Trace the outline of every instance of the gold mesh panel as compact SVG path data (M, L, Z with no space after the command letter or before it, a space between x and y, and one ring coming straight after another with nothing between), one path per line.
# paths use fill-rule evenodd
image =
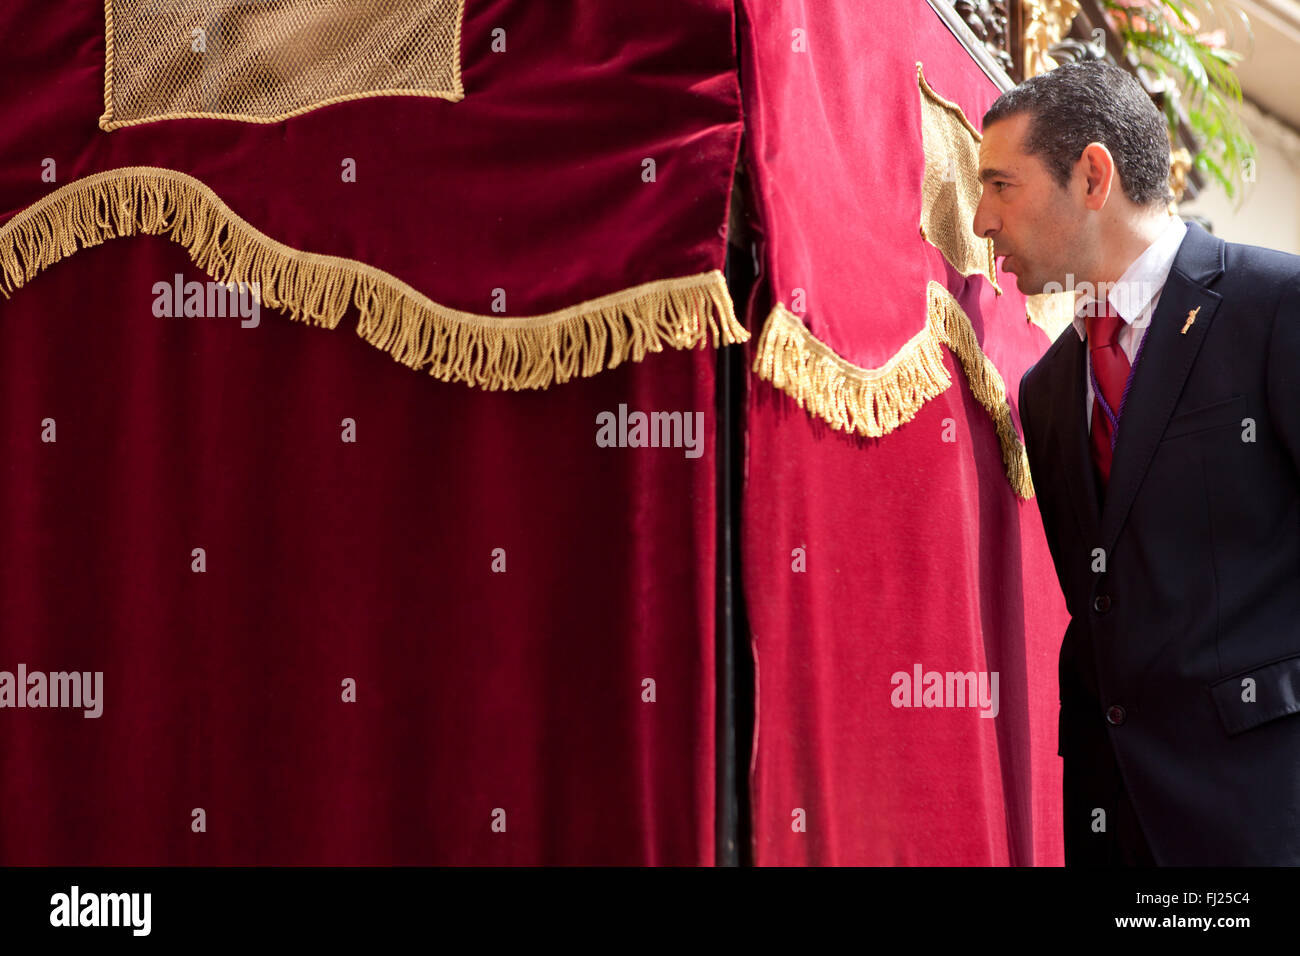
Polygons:
M371 96L406 95L463 100L460 66L460 33L464 0L119 0L106 0L105 112L99 123L104 130L165 119L211 117L262 123L278 121L331 103Z
M1075 292L1072 290L1059 293L1044 293L1026 296L1026 315L1028 320L1042 329L1052 342L1073 322L1075 311Z
M981 186L978 176L979 144L982 138L957 105L939 96L927 83L917 62L917 75L921 93L921 120L925 166L922 187L922 208L920 230L922 237L940 250L947 260L963 275L981 274L987 277L998 292L992 240L979 238L973 231L973 218L981 196Z

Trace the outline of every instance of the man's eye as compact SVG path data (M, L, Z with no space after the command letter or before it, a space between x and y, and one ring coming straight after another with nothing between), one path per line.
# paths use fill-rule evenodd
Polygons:
M994 181L993 185L997 188L999 192L1001 191L1000 187L1010 184L1004 181Z

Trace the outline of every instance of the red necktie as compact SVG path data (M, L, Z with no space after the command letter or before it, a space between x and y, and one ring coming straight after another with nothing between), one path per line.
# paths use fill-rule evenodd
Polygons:
M1086 322L1087 336L1093 376L1094 396L1090 433L1091 452L1100 480L1100 490L1104 494L1108 485L1113 455L1113 433L1119 417L1124 392L1130 369L1130 362L1118 342L1118 335L1123 319L1111 309L1108 302L1097 303L1099 314L1087 317ZM1107 415L1106 404L1112 413ZM1096 394L1100 385L1100 395Z

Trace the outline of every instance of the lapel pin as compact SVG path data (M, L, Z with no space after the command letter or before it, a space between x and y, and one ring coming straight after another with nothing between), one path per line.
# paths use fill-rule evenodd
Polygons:
M1193 323L1198 312L1201 306L1197 306L1196 308L1189 310L1186 321L1179 334L1185 334Z

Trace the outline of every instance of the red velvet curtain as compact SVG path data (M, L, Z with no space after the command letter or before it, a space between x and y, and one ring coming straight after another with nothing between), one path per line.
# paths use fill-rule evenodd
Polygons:
M53 709L0 710L0 863L712 863L714 835L715 354L673 350L546 390L490 393L408 370L347 332L305 328L266 308L258 324L154 316L155 282L206 279L177 244L135 236L81 251L34 277L0 308L0 670L103 672L103 716ZM0 225L59 185L115 167L150 164L196 175L251 224L287 246L369 262L449 307L486 314L495 289L507 291L508 317L534 315L644 282L719 268L740 119L731 3L719 0L653 5L470 0L462 43L466 98L458 104L390 97L339 104L271 125L183 119L103 132L103 4L25 0L0 8L0 70L7 91L0 128ZM756 862L1059 863L1055 656L1065 616L1033 504L1011 494L990 419L949 355L953 385L892 434L868 441L834 433L764 381L748 380L743 576L758 670L752 790ZM976 121L996 92L926 4L744 2L745 92L765 267L761 302L807 288L809 327L856 364L879 366L925 323L925 280L944 282L965 309L1010 389L1046 344L1007 281L998 299L983 279L959 277L916 233L921 159L914 59L925 59L928 80ZM1000 672L1000 713L891 707L891 674L923 668ZM597 415L626 409L703 414L702 450L599 447ZM814 58L791 50L793 29L803 29ZM806 548L807 573L790 574L793 548ZM940 443L944 418L955 420L958 442ZM57 184L41 180L44 159L57 160ZM356 183L340 181L343 159L356 160Z
M961 364L944 349L951 387L924 403L916 417L877 439L835 431L764 380L749 377L742 537L744 581L756 667L757 715L750 780L757 864L1059 864L1061 860L1056 654L1067 619L1034 501L1018 499L1010 485L989 411L975 398ZM1013 278L1001 277L1001 297L983 276L962 277L918 232L924 167L916 61L937 93L957 103L975 126L998 91L924 0L894 4L743 0L741 60L763 276L749 316L751 357L769 306L801 292L810 330L855 366L878 369L926 324L926 281L937 280L957 298L1014 401L1020 376L1047 346L1045 333L1029 324ZM911 676L920 673L998 673L998 709L896 706L896 674Z
M0 670L103 672L103 716L88 720L77 710L5 710L0 764L0 859L9 864L708 864L714 857L714 577L715 521L712 352L674 352L539 393L489 393L411 373L351 337L308 329L268 314L256 330L220 320L153 318L151 285L159 276L198 275L180 249L157 238L118 241L72 256L19 292L0 310ZM704 456L689 460L680 449L597 448L595 414L618 407L705 410ZM206 833L191 832L193 809L206 810ZM192 549L206 550L206 572L192 572ZM343 419L356 421L356 443L342 442ZM356 703L343 703L343 680L356 680ZM43 420L55 421L57 442L42 443ZM643 702L643 680L656 681L657 702ZM505 573L492 572L495 548L505 549ZM496 809L505 810L506 832L491 829Z
M406 369L350 333L305 327L266 307L255 329L233 320L155 317L154 283L206 279L179 245L138 235L80 251L32 278L0 310L0 670L103 672L103 716L53 709L0 710L0 862L11 864L711 864L714 856L714 351L672 351L544 390L487 392ZM494 288L507 291L508 317L551 311L646 281L718 268L740 123L731 3L717 0L641 5L470 0L462 42L466 96L460 104L398 96L343 103L270 125L181 119L103 132L103 3L32 1L0 8L0 224L57 187L84 175L131 164L176 168L198 177L259 230L293 248L350 257L391 272L444 306L488 314ZM701 414L700 457L676 448L599 447L598 415L639 410ZM44 158L57 160L57 184L41 181ZM342 159L356 160L357 182L341 182ZM504 30L506 52L491 51L494 30ZM658 160L654 180L643 179L644 158Z

